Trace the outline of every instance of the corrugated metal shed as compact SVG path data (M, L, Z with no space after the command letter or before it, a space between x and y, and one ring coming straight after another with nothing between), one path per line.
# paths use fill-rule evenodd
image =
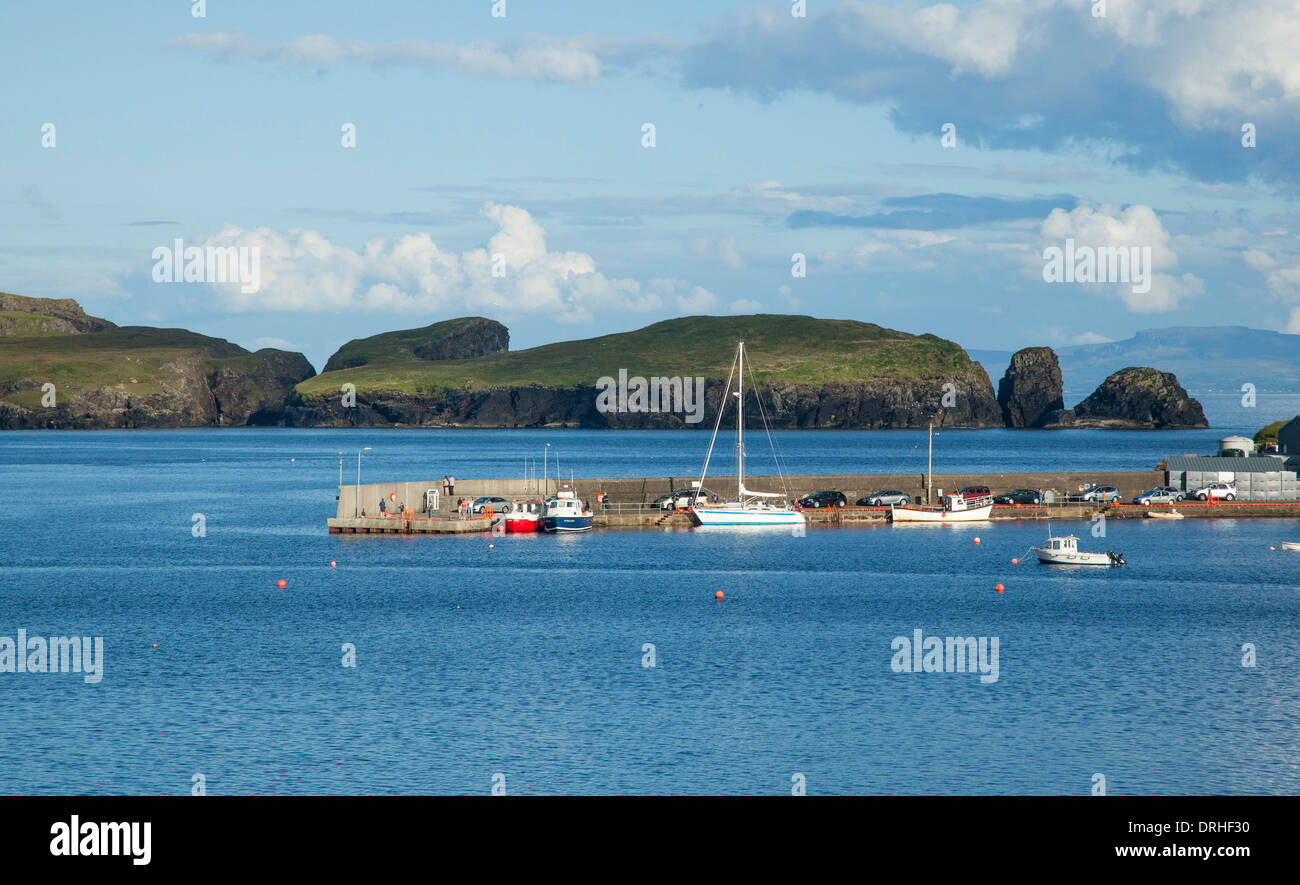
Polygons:
M1288 465L1284 459L1267 456L1235 457L1209 457L1175 456L1166 459L1167 483L1188 493L1215 481L1234 481L1237 490L1236 499L1246 501L1287 501L1300 500L1300 485L1294 463Z

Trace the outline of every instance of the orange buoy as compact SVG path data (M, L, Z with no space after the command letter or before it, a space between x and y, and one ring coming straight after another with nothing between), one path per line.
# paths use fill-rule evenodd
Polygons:
M1272 550L1276 550L1276 546L1272 545L1270 545L1269 549Z
M1003 584L999 583L995 587L996 593L1003 593L1005 588Z
M332 561L331 560L330 565L331 569L336 567L336 561Z
M152 647L156 649L158 646L157 644L153 644L153 646Z
M1011 564L1016 565L1018 565L1020 559L1016 558L1012 558L1011 560Z
M494 549L495 545L493 544L489 544L489 549Z
M720 600L724 599L725 595L723 591L719 590L715 592L715 599Z
M979 545L981 542L980 538L977 536L973 539L974 544Z
M277 587L280 589L284 589L287 587L287 583L285 579L281 579L277 581Z

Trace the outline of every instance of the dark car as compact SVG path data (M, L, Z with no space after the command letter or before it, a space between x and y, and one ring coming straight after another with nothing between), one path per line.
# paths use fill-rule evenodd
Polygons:
M1030 489L1016 489L1009 493L995 497L995 503L1005 505L1019 504L1024 505L1039 505L1043 503L1042 495L1038 490Z
M847 498L843 493L831 490L825 490L810 494L800 499L799 504L806 509L817 509L847 506Z
M991 496L991 490L986 486L969 486L961 489L959 495L968 500Z
M910 496L898 490L880 490L873 494L861 498L856 502L856 506L875 506L906 505L910 503Z

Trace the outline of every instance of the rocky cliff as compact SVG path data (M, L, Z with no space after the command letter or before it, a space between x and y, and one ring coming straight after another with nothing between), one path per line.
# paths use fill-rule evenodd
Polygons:
M115 327L112 322L88 315L75 300L35 298L0 292L0 338L47 334L80 334L103 331Z
M1209 426L1200 403L1190 397L1173 374L1146 367L1129 367L1110 375L1095 391L1071 411L1059 414L1057 424L1081 427L1101 427L1127 429L1165 429L1204 428Z
M999 383L997 397L1005 426L1012 428L1042 427L1049 419L1052 412L1064 409L1062 375L1056 354L1048 347L1029 347L1014 353L1007 371Z
M560 388L538 385L470 390L447 389L420 394L377 391L357 395L357 408L345 408L339 395L295 397L286 408L286 423L295 426L465 426L514 428L556 426L622 429L713 429L724 381L706 381L703 421L689 422L684 412L600 412L595 405L601 389L587 386ZM775 428L806 429L879 429L923 427L932 419L937 426L985 427L1000 426L998 410L986 375L954 379L955 399L951 408L942 407L945 392L940 386L908 382L870 382L816 386L789 384L762 385L760 389L769 424ZM745 426L760 429L761 419L750 398ZM734 408L724 424L734 428Z
M0 318L14 321L0 345L0 429L85 429L135 427L237 426L282 423L285 398L296 384L316 374L302 354L266 349L252 353L227 341L182 330L116 326L85 314L74 301L5 296L0 302Z

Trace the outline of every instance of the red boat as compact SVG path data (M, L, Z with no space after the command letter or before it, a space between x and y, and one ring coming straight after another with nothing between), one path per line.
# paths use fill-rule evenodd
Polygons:
M543 502L539 499L518 499L513 504L509 513L505 514L505 532L510 533L535 533L540 531L540 522L543 511Z

